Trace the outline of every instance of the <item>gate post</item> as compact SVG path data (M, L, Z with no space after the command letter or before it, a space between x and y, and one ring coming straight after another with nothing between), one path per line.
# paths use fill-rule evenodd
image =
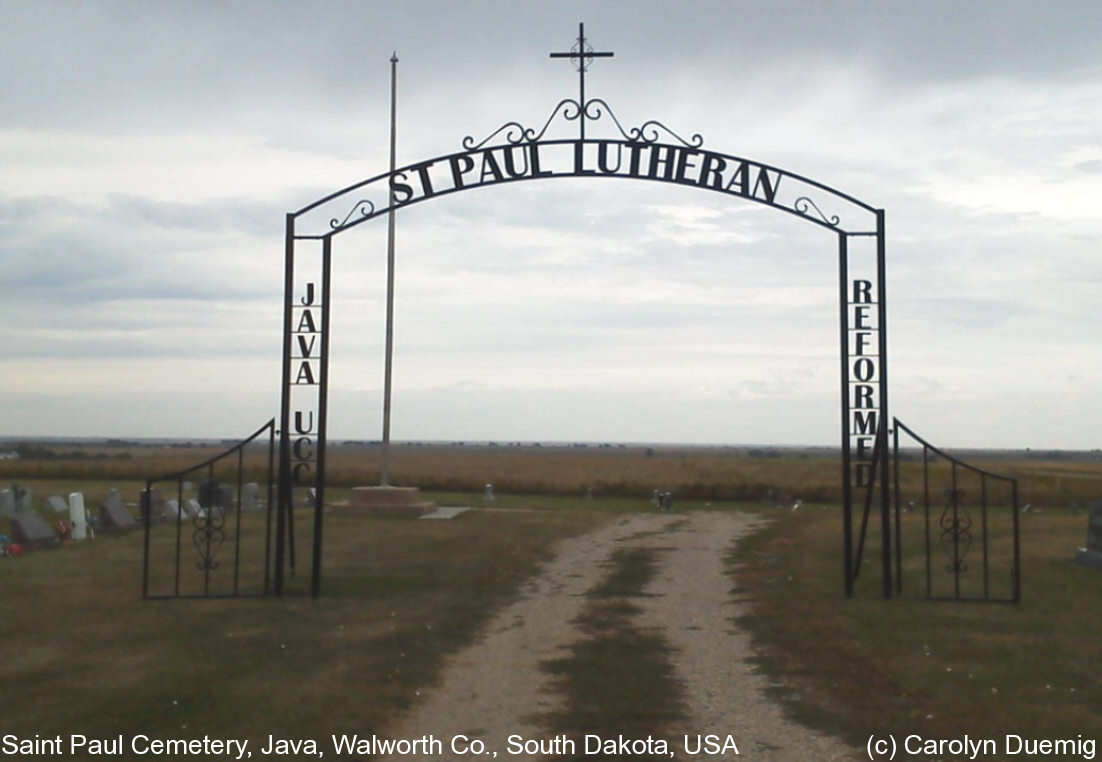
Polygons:
M882 455L881 486L882 584L883 598L892 598L892 544L890 498L888 431L889 426L887 352L887 321L885 211L877 208L876 213L877 260L878 333L879 370L880 374L879 393L879 407L880 425L878 429L878 446Z
M282 596L284 571L286 519L291 499L290 439L289 432L290 427L291 387L294 269L294 215L288 212L285 223L285 261L282 378L281 393L281 408L279 430L280 443L276 541L273 590L276 596Z
M841 401L842 489L843 532L844 590L846 597L851 598L854 593L854 577L852 523L852 505L850 427L849 329L848 320L849 297L848 268L848 239L845 231L838 232L839 259L839 321L840 327Z
M315 466L315 487L311 587L311 596L317 599L320 595L323 519L327 430L328 387L331 283L331 259L332 237L328 236L323 239L322 262L322 298L320 363L318 401L318 415Z

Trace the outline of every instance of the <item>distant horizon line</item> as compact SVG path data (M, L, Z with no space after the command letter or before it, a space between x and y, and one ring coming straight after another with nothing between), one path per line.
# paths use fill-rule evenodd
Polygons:
M743 443L651 441L500 439L446 439L415 438L391 440L391 445L408 447L429 446L504 448L540 447L573 449L642 449L649 448L718 449L756 449L805 450L841 452L841 444L810 444L749 442ZM240 443L240 438L214 437L99 436L36 435L32 436L0 435L0 447L10 447L24 443L130 445L144 446L229 445ZM1063 447L1055 446L949 446L947 449L967 452L1032 453L1054 452L1061 453L1102 453L1102 448ZM381 447L381 439L329 438L329 446L350 446ZM921 449L913 443L900 448L904 450Z

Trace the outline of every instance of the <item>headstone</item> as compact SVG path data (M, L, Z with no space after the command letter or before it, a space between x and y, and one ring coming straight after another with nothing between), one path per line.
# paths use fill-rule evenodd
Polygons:
M4 489L0 491L0 517L10 518L15 516L16 509L15 497L12 489Z
M15 497L16 506L15 507L16 513L33 512L32 499L32 495L30 490L24 487L16 486L13 490Z
M221 505L221 499L222 495L220 485L216 482L205 480L200 482L198 493L198 501L202 507L207 508Z
M69 512L69 507L65 499L57 495L53 495L47 498L48 507L55 513L60 514Z
M15 541L26 549L52 547L59 545L59 541L54 531L42 516L35 511L17 513L11 520L12 536Z
M83 493L78 492L74 492L69 494L69 504L70 520L72 528L72 538L77 541L86 539L90 529L87 525Z
M147 500L149 503L150 517L155 518L159 517L163 510L164 502L160 488L155 487L149 490L143 490L140 494L140 516L144 516L145 505Z
M183 510L185 517L192 518L198 516L203 509L197 500L193 498L189 498L184 501Z
M1079 549L1076 556L1076 562L1085 565L1102 568L1102 501L1095 501L1090 506L1088 513L1088 526L1086 547Z
M116 489L111 489L106 500L101 503L100 510L100 526L103 531L116 532L123 532L138 529L141 525L129 512L121 500Z
M487 483L484 488L484 493L483 498L485 503L493 503L495 499L493 489L492 483Z
M259 510L259 487L258 483L253 482L244 484L241 490L241 511L254 511Z
M169 499L165 501L165 507L162 513L162 518L170 519L174 521L180 519L180 508L178 500L174 499Z

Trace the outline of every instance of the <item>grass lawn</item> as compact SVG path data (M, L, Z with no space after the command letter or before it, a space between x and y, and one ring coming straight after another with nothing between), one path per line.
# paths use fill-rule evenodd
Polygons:
M583 498L498 494L495 512L471 512L451 521L419 522L333 515L326 519L323 598L308 598L310 529L304 514L299 529L299 567L284 599L140 601L141 532L0 560L0 694L5 698L0 733L28 738L80 733L103 738L141 733L164 738L247 737L255 750L269 735L325 739L329 733L372 733L435 681L446 656L470 641L489 614L512 600L557 539L587 531L625 512L647 509L646 492L640 497ZM806 502L799 511L766 510L777 521L732 552L731 565L739 567L738 594L752 602L743 622L754 634L762 667L787 686L778 693L800 720L837 732L862 748L870 733L918 734L930 738L985 737L1075 738L1097 732L1102 696L1096 668L1102 661L1102 571L1074 566L1070 559L1085 537L1086 517L1053 510L1022 516L1023 600L1021 606L925 602L918 515L907 517L904 598L885 602L879 598L875 541L855 600L842 598L840 513L832 506ZM620 660L628 673L663 649L661 644L638 642L636 648L616 649L616 638L639 636L619 613L651 573L649 558L616 558L620 589L591 591L585 626L594 641L553 665L567 692L581 697L592 689L576 681L591 660ZM93 507L108 485L28 481L37 499L83 486ZM556 719L562 729L617 723L574 701L570 714ZM480 492L431 495L440 504L481 504ZM677 500L677 510L708 508L708 503ZM162 526L153 542L170 547L174 541ZM650 665L651 678L674 679ZM137 483L119 486L136 494Z
M490 611L510 600L557 539L594 528L616 512L559 510L470 513L448 522L335 517L327 519L323 599L308 598L308 552L300 549L299 570L284 599L140 601L141 533L95 539L0 561L0 596L5 614L0 619L0 695L5 696L2 733L27 737L77 733L106 738L139 733L168 738L213 736L252 739L253 749L270 734L325 739L329 733L371 733L388 717L411 704L436 678L444 657L469 642ZM309 532L301 532L300 544L309 549Z
M840 529L836 510L780 513L774 525L743 544L731 559L739 566L739 591L752 601L752 611L742 622L751 629L763 669L783 680L786 687L779 692L798 719L838 733L862 748L871 733L918 734L927 738L997 738L1009 733L1028 738L1059 739L1098 738L1102 711L1102 684L1096 671L1102 656L1102 571L1074 565L1071 560L1085 538L1086 516L1054 512L1022 516L1023 602L1019 605L923 601L924 586L919 543L913 543L905 557L905 597L888 601L879 598L875 550L871 562L873 574L859 582L857 599L841 598Z

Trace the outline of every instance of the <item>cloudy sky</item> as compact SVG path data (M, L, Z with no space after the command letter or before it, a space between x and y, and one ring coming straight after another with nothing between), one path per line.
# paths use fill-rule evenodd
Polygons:
M700 133L708 147L811 177L887 211L891 413L945 446L1102 448L1102 110L1102 11L1097 2L706 2L701 0L390 2L126 2L0 0L0 435L238 437L278 412L284 214L387 168L389 57L399 52L399 165L454 152L468 134L480 140L508 120L538 126L578 85L572 65L547 53L569 49L583 20L592 46L616 55L592 63L586 93L606 100L626 124L656 119L683 135ZM656 183L559 179L486 188L409 207L398 216L394 438L836 444L840 432L836 238L821 228L738 198ZM337 439L380 437L386 224L377 219L336 239L329 430Z

